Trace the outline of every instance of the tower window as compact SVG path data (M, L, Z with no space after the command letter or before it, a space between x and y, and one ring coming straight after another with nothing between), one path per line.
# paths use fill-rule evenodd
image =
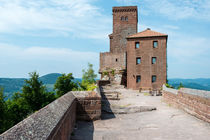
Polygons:
M153 48L157 48L158 46L158 41L153 41Z
M128 17L126 15L125 20L126 21L128 21Z
M141 77L142 76L138 75L136 77L136 83L140 83L141 81Z
M156 82L156 75L152 75L152 83Z
M117 62L118 61L117 57L115 61Z
M135 47L136 49L140 47L140 43L139 42L135 42Z
M136 64L141 64L141 57L137 57L136 60Z
M124 21L125 19L125 17L123 15L121 18L121 21Z
M152 57L152 64L155 64L156 62L156 57Z

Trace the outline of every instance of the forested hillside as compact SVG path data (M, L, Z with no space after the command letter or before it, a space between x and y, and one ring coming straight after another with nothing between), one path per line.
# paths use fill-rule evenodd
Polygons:
M184 87L189 88L204 90L209 90L210 92L210 78L200 78L196 79L169 79L168 82L171 85L175 88L179 88L177 87L182 83ZM24 81L27 79L21 78L0 78L0 87L1 85L4 89L4 93L6 97L6 99L10 98L15 93L13 92L17 92L21 91L22 85L23 87ZM48 91L53 91L54 85L58 77L59 77L63 74L57 73L52 73L43 76L39 78L47 88ZM77 82L81 82L81 79L79 78L75 78L74 81Z
M9 98L16 92L20 92L22 87L23 87L24 83L26 79L27 78L0 78L0 86L3 87L4 91L4 96L5 94L7 100ZM52 74L48 74L43 76L39 78L47 88L48 91L52 91L54 87L54 85L58 77L59 77L63 74L57 73L50 73ZM82 82L80 78L75 78L74 81Z

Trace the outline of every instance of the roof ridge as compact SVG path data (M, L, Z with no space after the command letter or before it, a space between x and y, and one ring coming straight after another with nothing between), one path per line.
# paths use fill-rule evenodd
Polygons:
M146 37L150 37L165 36L169 36L167 34L159 33L161 32L154 31L149 28L147 28L147 29L142 31L135 34L133 34L127 37L127 38L131 38Z

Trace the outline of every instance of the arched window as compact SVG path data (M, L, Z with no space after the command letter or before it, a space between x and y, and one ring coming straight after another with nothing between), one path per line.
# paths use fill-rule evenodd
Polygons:
M123 15L121 18L121 21L124 21L125 19Z
M125 20L126 21L128 21L128 17L126 15Z

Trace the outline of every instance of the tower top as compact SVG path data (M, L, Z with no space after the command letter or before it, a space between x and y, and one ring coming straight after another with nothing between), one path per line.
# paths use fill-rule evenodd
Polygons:
M137 10L137 6L122 6L120 7L113 7L112 10L114 12L136 12Z

